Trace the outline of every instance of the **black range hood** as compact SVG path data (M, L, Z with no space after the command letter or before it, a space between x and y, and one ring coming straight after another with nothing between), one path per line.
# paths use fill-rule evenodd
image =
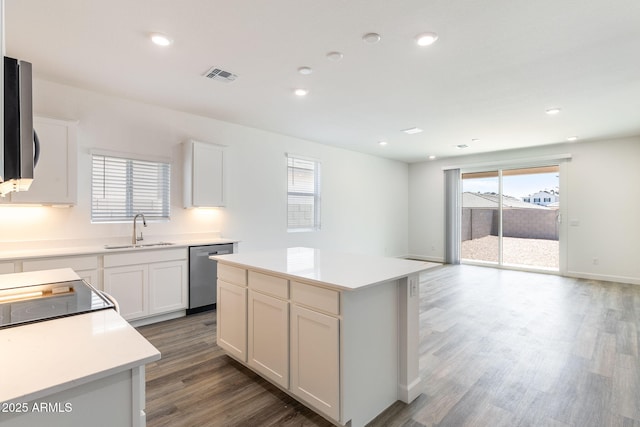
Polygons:
M34 176L34 169L39 152L39 142L33 128L32 89L32 68L31 63L4 56L4 142L3 146L4 154L4 166L0 173L0 196L13 191L28 191Z

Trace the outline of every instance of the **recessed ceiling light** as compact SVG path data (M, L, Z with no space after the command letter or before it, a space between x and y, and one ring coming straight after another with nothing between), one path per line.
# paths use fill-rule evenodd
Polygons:
M416 134L424 131L420 128L414 127L413 128L405 129L401 131L407 134Z
M302 75L308 75L312 74L313 71L312 68L311 68L307 66L303 66L298 68L298 73Z
M150 37L153 43L159 46L168 46L172 44L173 40L164 34L160 33L151 33Z
M464 144L460 144L455 146L457 147L455 148L462 149L468 148L468 145Z
M302 97L306 96L309 92L307 89L299 88L294 90L294 94L297 96Z
M422 33L418 35L415 37L416 43L417 45L422 46L429 46L433 44L438 38L438 34L431 32L425 32L427 33Z
M436 159L436 156L435 155L432 155L428 156L429 161L430 160L432 160Z
M573 142L573 141L577 141L578 139L578 137L576 136L571 136L567 138L567 140Z
M385 141L380 141L377 143L381 146L386 146L388 143Z
M364 35L363 35L362 39L367 43L373 44L377 43L381 40L381 36L377 33L368 33Z
M343 54L341 52L333 51L332 52L328 52L326 55L327 59L328 59L335 62L339 61L343 58Z
M546 110L546 114L551 115L555 115L559 113L560 113L561 109L559 108L550 108Z
M470 140L472 141L470 142L475 143L480 142L480 139L476 138L474 138Z

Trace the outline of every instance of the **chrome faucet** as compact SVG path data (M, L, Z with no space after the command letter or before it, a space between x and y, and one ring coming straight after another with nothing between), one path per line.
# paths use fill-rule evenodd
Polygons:
M132 245L136 245L138 241L144 240L143 239L143 235L141 230L139 238L137 235L136 228L136 221L139 216L143 217L142 218L144 228L145 227L147 227L146 221L145 217L143 213L139 213L134 216L133 221L133 228Z

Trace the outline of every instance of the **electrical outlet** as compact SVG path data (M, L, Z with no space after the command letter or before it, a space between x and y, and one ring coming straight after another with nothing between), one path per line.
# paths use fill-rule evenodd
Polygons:
M409 296L412 297L416 296L418 293L418 282L417 278L413 277L414 278L409 278Z

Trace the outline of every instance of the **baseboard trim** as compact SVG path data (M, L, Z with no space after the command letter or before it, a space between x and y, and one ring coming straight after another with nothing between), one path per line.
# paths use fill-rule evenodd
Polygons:
M422 380L418 377L407 386L399 385L398 390L398 400L408 404L410 403L422 394Z
M597 274L581 272L573 271L569 271L563 276L574 278L590 280L594 280L611 282L624 283L636 285L640 285L640 278L629 277L625 276L618 276Z
M152 316L138 319L130 320L129 323L134 327L138 327L173 319L181 317L185 317L187 311L183 310L179 310L174 312Z

